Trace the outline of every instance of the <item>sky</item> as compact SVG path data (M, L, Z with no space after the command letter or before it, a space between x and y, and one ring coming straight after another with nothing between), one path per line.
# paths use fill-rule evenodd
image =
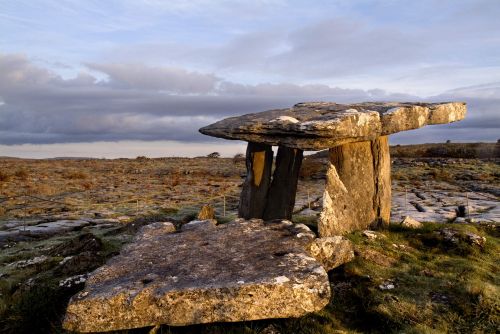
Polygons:
M391 136L392 144L437 142L497 141L500 133L500 0L423 0L419 1L371 0L292 1L278 0L234 1L86 0L0 0L0 156L41 157L70 156L114 157L157 156L196 156L218 151L227 156L244 152L244 143L211 138L198 133L199 128L226 117L288 106L305 101L329 101L341 103L372 101L464 101L468 103L468 115L464 121L446 125L432 126Z

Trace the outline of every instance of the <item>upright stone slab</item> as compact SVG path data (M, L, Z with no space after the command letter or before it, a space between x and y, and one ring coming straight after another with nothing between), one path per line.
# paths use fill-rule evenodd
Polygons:
M323 199L323 210L320 216L319 227L319 232L322 237L342 234L359 229L364 229L369 226L376 227L387 225L390 220L391 192L389 147L387 137L383 136L372 141L352 143L339 146L329 149L329 156L330 163L327 175L327 181Z
M246 156L246 162L247 174L240 197L239 216L246 219L255 218L262 218L266 205L268 192L270 184L273 159L273 154L272 147L268 145L249 142L247 147Z
M375 194L373 160L371 149L371 142L365 141L366 142L351 143L329 149L329 156L330 162L327 174L326 187L323 198L323 210L320 216L319 226L319 232L321 237L343 234L352 230L365 228L375 220L375 213L373 209L373 199Z
M280 146L277 153L275 170L273 176L263 217L265 220L278 219L291 219L295 202L299 173L303 157L303 150Z
M373 159L375 188L373 202L373 206L375 213L376 219L373 223L373 227L384 227L388 226L390 222L391 202L391 166L390 157L388 136L382 136L370 142L371 143L371 147Z

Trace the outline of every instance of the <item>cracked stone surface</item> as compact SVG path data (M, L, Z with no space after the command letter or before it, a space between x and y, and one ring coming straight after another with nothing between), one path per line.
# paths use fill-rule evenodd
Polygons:
M428 125L449 123L461 120L466 116L466 104L462 102L424 103L370 102L346 105L327 102L298 103L290 108L272 110L225 119L200 129L200 133L221 138L241 140L272 145L279 145L306 150L320 150L352 142L373 140L378 137L392 134L397 132L415 129Z
M91 274L86 283L85 289L73 297L68 306L63 328L80 332L109 331L150 326L158 324L182 325L215 322L226 322L273 318L298 317L311 312L320 310L329 302L330 288L326 270L304 250L314 239L314 234L304 224L295 225L288 221L264 222L260 220L239 220L216 226L212 222L191 224L180 232L173 233L167 222L146 227L137 236L119 255Z
M0 246L7 242L22 240L27 237L35 237L39 238L48 237L58 234L80 229L91 224L88 220L59 220L52 222L41 223L34 225L22 225L22 222L14 222L10 224L6 224L7 229L0 232Z
M392 200L391 221L402 221L405 216L410 216L420 222L435 222L444 223L452 221L457 218L457 212L458 206L466 207L465 218L471 218L479 222L492 223L500 223L500 203L496 197L490 194L478 192L465 192L460 188L449 184L439 183L431 183L426 187L422 187L422 189L409 189L405 192L396 183L393 192Z

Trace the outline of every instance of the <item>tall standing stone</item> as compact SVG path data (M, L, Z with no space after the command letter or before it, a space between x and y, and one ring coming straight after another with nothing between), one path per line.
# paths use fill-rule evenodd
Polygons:
M291 219L295 202L296 193L299 173L303 157L303 151L299 149L295 149L281 146L278 149L276 160L276 165L271 185L263 218L266 220L277 219Z
M369 224L375 220L375 214L373 209L374 187L374 174L371 144L368 140L363 142L351 143L335 147L329 150L329 156L330 162L327 174L326 188L323 197L323 211L320 216L319 226L319 232L322 237L343 234L352 230L366 228L367 222Z
M363 229L369 226L376 227L388 225L390 220L391 194L390 161L388 139L386 135L373 140L346 144L329 149L329 157L330 163L327 173L327 183L323 198L323 210L320 216L319 227L319 232L322 237L343 234L354 230Z
M266 205L267 197L270 184L273 159L273 151L270 145L254 143L250 142L247 147L246 156L246 161L247 175L245 180L240 198L239 216L246 219L255 218L262 218Z
M371 142L371 147L373 159L375 188L373 202L373 207L375 212L376 220L372 225L375 227L379 227L388 226L390 222L391 202L391 169L388 136L381 136Z

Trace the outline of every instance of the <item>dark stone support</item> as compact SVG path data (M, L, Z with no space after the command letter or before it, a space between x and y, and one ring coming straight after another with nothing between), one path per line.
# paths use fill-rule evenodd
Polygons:
M270 145L249 142L247 147L246 158L247 176L243 186L240 198L239 212L239 216L246 219L255 218L262 218L264 213L271 177L271 172L273 160L273 151Z
M277 219L291 219L295 202L296 193L299 173L303 157L303 150L280 146L277 153L276 161L276 165L271 185L263 218L266 220Z

